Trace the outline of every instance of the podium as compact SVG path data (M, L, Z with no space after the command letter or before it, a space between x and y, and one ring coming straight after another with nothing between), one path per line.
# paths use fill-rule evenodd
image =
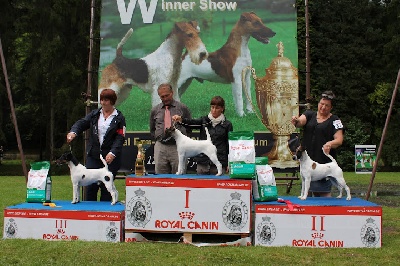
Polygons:
M85 201L75 204L71 204L70 201L53 201L57 207L44 206L42 203L24 203L4 208L4 225L3 238L39 239L48 240L84 240L91 241L122 242L124 237L123 224L125 215L125 208L123 204L119 203L112 205L108 202L93 202Z
M376 204L357 198L352 198L349 202L345 199L308 197L307 200L301 200L296 197L286 197L278 202L254 202L255 215L254 238L254 244L264 246L282 246L305 247L328 248L373 247L381 247L382 231L382 208Z
M229 234L248 235L251 230L250 220L251 216L251 180L245 180L231 179L227 176L174 175L126 176L126 214L125 225L126 241L130 242L129 233L134 232L149 232L182 233L190 239L192 234Z
M213 237L219 240L228 238L237 240L239 235L242 245L307 247L322 248L349 248L358 247L379 248L382 244L382 207L374 203L357 198L351 200L332 198L319 198L309 197L305 200L301 200L294 196L285 196L273 202L257 202L252 199L252 180L231 179L227 176L171 175L160 175L138 176L126 176L126 201L112 206L109 202L92 202L84 201L73 205L68 201L53 201L55 207L45 206L41 203L22 203L4 208L4 217L3 238L8 239L19 238L23 239L103 241L108 242L139 242L138 235L145 234L159 237L159 235L178 236L192 243L192 236L198 236L203 239Z

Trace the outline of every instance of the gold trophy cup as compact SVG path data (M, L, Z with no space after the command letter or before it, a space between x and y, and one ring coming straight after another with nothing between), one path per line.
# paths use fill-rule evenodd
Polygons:
M151 143L151 141L143 140L136 140L135 143L138 148L138 152L137 157L135 163L135 171L134 171L136 176L141 176L146 175L145 162L145 154L146 150L150 147Z
M295 128L291 122L291 117L298 114L298 72L289 59L283 56L284 47L282 42L277 43L278 55L272 61L269 68L265 69L266 73L266 77L258 78L255 73L255 69L251 67L244 68L243 72L249 68L251 69L252 75L255 82L257 104L261 114L261 121L273 135L274 144L271 150L267 155L269 160L269 164L273 167L280 168L289 168L298 166L298 162L293 160L291 151L288 144L291 133L295 132Z

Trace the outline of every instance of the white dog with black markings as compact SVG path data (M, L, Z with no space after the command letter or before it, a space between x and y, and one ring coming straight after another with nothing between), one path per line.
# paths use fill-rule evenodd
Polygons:
M298 198L302 200L307 200L308 193L310 186L311 181L316 181L321 180L325 178L329 178L333 185L337 187L339 191L337 198L341 198L343 187L346 191L347 195L347 200L351 200L350 190L345 181L344 178L342 169L339 166L336 161L331 155L326 153L323 151L326 156L330 158L332 162L323 164L318 163L312 160L307 153L307 151L305 150L298 149L296 153L292 158L300 161L300 173L302 180L302 185L301 194Z
M56 161L58 165L65 163L67 163L70 169L71 179L73 187L73 199L71 203L74 204L80 202L80 197L79 188L82 186L87 186L94 183L99 182L103 182L106 188L111 195L112 199L111 205L117 204L118 199L118 192L114 184L113 174L108 169L107 164L101 154L100 157L105 167L98 169L87 169L84 165L80 164L76 157L70 152L66 152L58 159Z
M217 168L217 172L216 176L222 175L222 165L219 161L217 157L217 150L216 146L212 142L207 127L205 128L206 132L207 138L206 140L195 140L190 138L186 136L173 126L166 129L166 136L171 136L175 139L176 143L179 160L178 170L177 175L181 175L186 173L187 161L188 158L203 153L208 156L211 161L215 164Z

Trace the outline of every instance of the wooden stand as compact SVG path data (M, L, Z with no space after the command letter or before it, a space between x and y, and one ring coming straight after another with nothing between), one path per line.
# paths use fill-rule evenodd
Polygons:
M277 182L277 185L285 185L286 187L286 193L289 194L293 185L293 181L295 181L300 180L299 171L299 167L294 167L296 168L285 168L287 169L274 168L274 173L275 179ZM287 181L285 182L278 182L279 181Z

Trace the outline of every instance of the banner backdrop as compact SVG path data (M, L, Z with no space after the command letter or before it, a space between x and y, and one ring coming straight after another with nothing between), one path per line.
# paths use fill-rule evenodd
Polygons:
M149 132L149 119L151 107L160 101L154 88L158 86L157 82L161 80L176 84L174 95L179 95L180 101L185 103L190 109L194 118L207 115L210 109L210 99L217 94L226 100L226 118L232 122L234 131L247 130L261 132L257 134L271 134L256 113L260 113L255 96L254 80L248 75L250 94L244 92L248 87L242 84L242 70L248 65L239 65L240 59L250 57L257 76L262 77L274 58L284 51L284 55L296 69L298 64L297 33L297 21L295 0L255 0L221 1L201 0L187 1L143 0L103 0L100 31L101 37L101 46L99 72L99 89L106 87L114 89L118 96L117 108L123 113L126 118L129 139ZM196 68L196 59L193 54L201 55L199 48L203 44L209 54L223 47L232 48L230 52L218 58L218 69L211 69L211 74L218 72L219 76L201 76ZM193 39L189 42L184 42L172 33L176 27L185 32L186 36ZM182 55L188 53L182 64L165 58L173 58L174 54ZM122 53L123 62L116 69L114 61L120 43L118 52ZM190 22L200 28L200 34L193 33L193 29L186 24ZM144 58L149 67L148 72L140 67ZM137 149L132 147L135 151L129 160L134 160ZM127 168L131 162L123 162L123 168ZM250 99L251 104L246 105L246 99ZM135 143L127 141L126 147ZM273 138L262 136L261 139ZM239 45L240 49L234 50Z

